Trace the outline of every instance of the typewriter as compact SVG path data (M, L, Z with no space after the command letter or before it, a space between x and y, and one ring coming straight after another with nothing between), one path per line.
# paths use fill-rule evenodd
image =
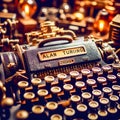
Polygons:
M50 120L100 120L104 119L111 120L115 119L116 120L120 119L120 102L119 98L120 92L120 64L119 59L110 45L99 40L95 40L92 36L86 39L83 37L76 37L74 33L70 31L66 31L62 29L55 27L54 23L49 22L45 22L41 27L41 31L27 34L28 42L30 44L22 45L17 44L15 50L10 52L4 52L0 53L0 76L1 80L0 85L0 116L1 120L45 120L43 119Z

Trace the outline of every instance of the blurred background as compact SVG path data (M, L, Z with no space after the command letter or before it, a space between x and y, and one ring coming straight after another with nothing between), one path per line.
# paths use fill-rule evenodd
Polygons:
M9 36L10 36L21 39L21 43L26 42L25 33L40 29L40 23L47 20L54 21L56 25L65 29L73 30L77 35L78 36L85 36L92 35L96 38L100 38L104 40L105 41L113 41L116 48L120 46L120 41L119 43L120 35L119 36L120 29L120 25L119 27L120 19L119 21L120 15L120 1L118 0L2 0L1 4L0 5L0 23L2 23L8 18L17 20L16 25L18 27L14 28L13 25L11 29L9 30L14 29L13 32L8 32ZM117 29L117 33L113 28ZM10 35L10 34L14 34L15 35Z

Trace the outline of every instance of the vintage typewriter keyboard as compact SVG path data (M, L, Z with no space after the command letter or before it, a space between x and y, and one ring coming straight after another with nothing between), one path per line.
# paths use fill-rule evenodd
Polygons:
M3 101L0 113L1 115L1 119L7 120L103 120L116 120L120 119L120 97L119 99L120 93L120 64L115 64L111 65L95 66L90 69L86 68L84 68L79 71L72 70L67 74L63 72L59 73L55 76L49 75L50 74L47 75L43 78L42 79L36 76L37 77L32 78L30 82L23 80L18 81L15 85L10 85L13 87L7 86L13 90L14 94L12 94L12 99L13 97L15 102L12 106L8 107L10 105L4 106L6 105L5 101ZM11 95L8 90L7 96L8 94L9 98Z

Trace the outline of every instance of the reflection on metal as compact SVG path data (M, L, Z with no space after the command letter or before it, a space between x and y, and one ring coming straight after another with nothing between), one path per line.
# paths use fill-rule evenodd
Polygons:
M41 23L40 27L40 31L34 31L27 33L26 32L27 41L28 43L32 42L34 44L39 42L44 39L51 39L56 37L65 36L67 37L68 35L68 40L70 36L73 40L76 39L76 36L74 32L70 30L65 30L62 28L57 27L55 24L55 22L51 21L46 21L42 23Z

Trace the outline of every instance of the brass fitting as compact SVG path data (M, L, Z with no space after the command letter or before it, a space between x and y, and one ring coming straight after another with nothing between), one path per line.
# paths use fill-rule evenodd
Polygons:
M30 42L38 43L42 40L47 39L52 39L53 38L54 39L56 37L64 37L68 36L68 38L72 37L70 38L74 40L76 39L76 34L71 30L65 30L62 28L60 28L56 26L54 21L46 21L40 24L40 31L34 31L27 33L26 34L27 42L30 43ZM34 43L33 45L35 45ZM36 39L36 42L35 41Z
M5 91L6 93L6 89L1 80L0 83L0 105L3 98L4 99L6 96Z

